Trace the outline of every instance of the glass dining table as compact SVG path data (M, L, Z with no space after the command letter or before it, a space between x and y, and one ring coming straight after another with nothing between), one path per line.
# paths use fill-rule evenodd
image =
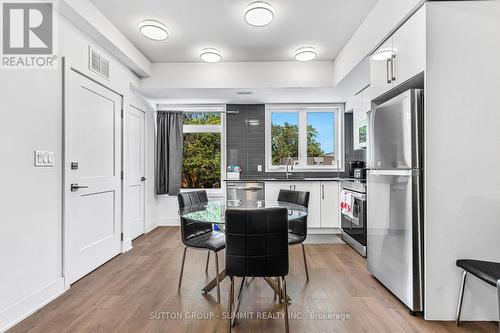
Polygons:
M196 222L213 224L217 228L224 231L225 217L225 212L227 208L236 208L247 209L258 208L281 207L286 207L288 211L288 221L296 220L307 216L308 212L307 208L303 206L287 202L263 200L255 201L229 200L228 201L216 200L197 204L184 207L179 210L179 214L182 218ZM276 282L268 277L264 279L275 292L278 296L280 293L280 288ZM217 286L217 278L215 278L202 289L203 293L207 293ZM219 273L219 281L222 281L226 276L225 269ZM243 280L238 297L239 300L244 281ZM291 302L290 296L285 295L288 302Z

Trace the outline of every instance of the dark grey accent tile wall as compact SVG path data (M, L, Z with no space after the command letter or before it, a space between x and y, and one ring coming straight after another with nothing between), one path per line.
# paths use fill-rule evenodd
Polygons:
M242 167L241 178L266 178L282 176L282 173L275 173L257 172L257 166L262 164L262 169L265 170L265 104L227 104L227 111L239 110L239 114L227 114L226 119L226 147L227 157L226 161L227 165L238 165ZM353 150L353 115L346 113L344 117L345 148L346 162L357 160L361 160L365 161L365 150ZM345 177L347 173L329 172L308 172L306 173L298 173L297 176L301 177Z

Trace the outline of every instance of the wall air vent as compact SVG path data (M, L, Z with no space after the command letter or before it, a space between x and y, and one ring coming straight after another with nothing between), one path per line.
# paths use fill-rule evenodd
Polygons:
M95 50L89 45L89 69L92 71L109 80L110 76L110 65L109 60Z

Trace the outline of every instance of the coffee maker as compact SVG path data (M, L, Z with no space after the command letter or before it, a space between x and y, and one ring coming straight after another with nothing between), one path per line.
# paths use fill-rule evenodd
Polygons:
M348 178L365 179L366 177L366 171L365 167L366 165L364 161L352 161L347 163Z

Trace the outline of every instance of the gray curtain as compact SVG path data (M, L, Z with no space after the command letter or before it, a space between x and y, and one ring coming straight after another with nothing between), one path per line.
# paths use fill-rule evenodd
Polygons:
M176 195L180 192L182 165L183 141L183 114L180 110L179 112L158 112L157 117L156 159L156 194L160 195L163 194Z

